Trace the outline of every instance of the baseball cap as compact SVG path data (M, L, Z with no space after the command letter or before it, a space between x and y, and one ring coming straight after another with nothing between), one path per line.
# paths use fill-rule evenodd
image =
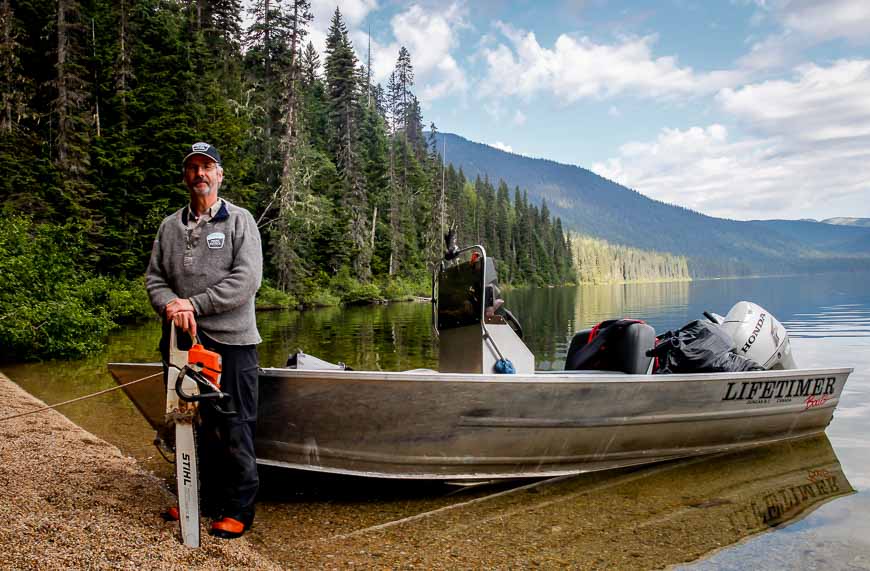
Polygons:
M216 148L209 144L204 142L195 142L190 148L189 152L185 157L182 164L184 165L191 156L196 155L202 155L207 157L219 164L221 163L220 155Z

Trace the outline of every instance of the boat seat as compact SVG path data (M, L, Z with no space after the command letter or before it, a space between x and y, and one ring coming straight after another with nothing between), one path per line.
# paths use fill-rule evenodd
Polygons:
M582 330L573 336L566 357L565 370L596 370L619 371L630 374L649 374L653 358L647 356L646 352L655 346L655 330L646 323L625 319L606 321L599 324L597 333L590 342L589 337L593 329Z

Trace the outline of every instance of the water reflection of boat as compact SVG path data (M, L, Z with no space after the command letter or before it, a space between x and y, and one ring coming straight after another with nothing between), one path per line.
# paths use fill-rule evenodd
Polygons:
M530 483L504 482L457 491L438 482L401 481L344 477L268 468L261 470L260 516L254 532L268 542L272 559L285 567L333 567L337 561L360 568L450 568L523 569L527 568L616 569L656 569L691 561L768 530L798 521L830 500L853 492L825 435L820 435L746 450L603 473L599 472ZM741 559L736 567L743 568L750 559Z
M601 486L574 479L548 486L518 517L536 523L543 531L566 521L582 519L586 527L597 530L593 536L567 531L562 546L552 550L546 557L571 561L574 567L656 568L692 560L768 530L794 523L835 498L854 493L826 436L820 436L704 458L682 460L602 480ZM546 539L532 535L524 549L530 552L542 547ZM607 565L595 564L618 557L612 545L618 545L624 561ZM521 522L508 520L498 522L508 530ZM468 515L469 530L476 526L473 515Z
M517 333L516 321L509 312L499 311L492 289L496 272L480 247L474 247L468 260L459 255L441 264L433 282L433 319L440 338L440 370L393 372L306 368L301 361L294 367L261 369L259 420L256 445L260 464L316 471L394 478L480 479L571 474L735 450L823 432L830 420L851 369L800 369L704 374L649 375L646 368L626 372L577 370L536 373L532 356ZM164 424L165 394L160 378L125 387L127 394L155 429ZM110 371L122 385L160 370L155 364L110 364ZM508 358L518 374L497 374L493 371ZM641 352L637 361L650 362Z

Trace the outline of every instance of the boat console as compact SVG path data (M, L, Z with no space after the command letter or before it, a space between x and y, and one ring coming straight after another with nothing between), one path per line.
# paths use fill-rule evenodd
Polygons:
M433 328L439 340L439 371L443 373L467 373L490 374L497 371L496 365L500 361L510 361L517 374L534 374L534 356L522 340L522 329L518 321L505 307L499 296L495 261L487 256L482 245L451 252L436 268L433 280Z

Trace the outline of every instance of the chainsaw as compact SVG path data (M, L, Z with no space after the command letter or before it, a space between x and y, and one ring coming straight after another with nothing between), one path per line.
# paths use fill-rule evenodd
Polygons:
M175 425L175 457L179 510L179 519L182 541L185 546L197 548L200 542L199 485L194 426L199 420L199 403L208 402L218 413L229 416L236 414L222 404L231 402L231 396L220 391L221 358L218 353L205 349L194 337L192 346L186 350L180 349L175 326L170 326L169 360L167 364L166 411L165 422L169 426Z

